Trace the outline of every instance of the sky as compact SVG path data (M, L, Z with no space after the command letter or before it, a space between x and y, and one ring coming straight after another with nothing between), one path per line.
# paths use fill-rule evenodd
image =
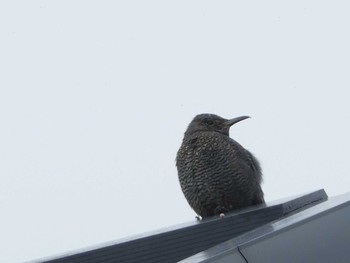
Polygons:
M350 124L350 70L349 3L345 1L153 1L37 1L5 1L0 1L0 190L0 262L26 262L98 245L143 233L195 220L195 215L184 198L178 181L175 158L187 125L197 113L214 113L226 118L248 115L252 117L231 128L230 136L252 152L261 161L264 177L263 189L267 202L324 188L330 197L350 191Z

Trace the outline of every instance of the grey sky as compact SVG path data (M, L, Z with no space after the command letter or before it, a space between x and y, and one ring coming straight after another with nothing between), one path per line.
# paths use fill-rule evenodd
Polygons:
M262 164L264 175L263 189L268 201L323 188L332 196L349 191L350 145L349 105L350 71L349 4L345 1L295 1L288 3L277 1L245 1L241 3L224 1L1 1L0 6L0 172L1 179L0 190L0 262L20 262L49 256L192 220L195 215L186 202L180 189L175 166L175 156L187 125L196 113L211 112L227 118L249 114L252 118L236 125L231 131L231 136L255 154Z

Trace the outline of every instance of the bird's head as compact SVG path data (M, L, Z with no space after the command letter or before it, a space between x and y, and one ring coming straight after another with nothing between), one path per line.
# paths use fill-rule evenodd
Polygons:
M236 123L245 119L250 118L249 116L242 116L231 119L226 119L214 114L199 114L192 120L187 129L185 133L185 135L189 135L194 133L197 132L209 131L218 132L225 135L229 136L229 131L230 127Z

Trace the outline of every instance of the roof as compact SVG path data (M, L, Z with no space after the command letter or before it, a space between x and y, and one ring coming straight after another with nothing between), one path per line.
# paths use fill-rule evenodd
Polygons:
M201 262L271 262L272 258L276 262L341 262L342 257L350 258L350 253L346 253L346 244L350 244L350 193L342 196L329 199L324 190L319 190L304 195L298 196L256 207L251 207L234 213L228 214L223 218L213 218L182 225L145 236L122 241L85 251L68 254L54 259L43 261L53 263L60 262L64 263L121 262L131 263L138 262L176 262L180 261L184 263ZM328 261L320 261L320 259L328 259ZM339 247L343 253L339 254Z
M244 234L238 237L236 237L181 261L182 263L205 262L218 262L222 263L229 262L259 263L276 262L292 263L314 262L325 263L330 262L345 263L349 262L350 254L349 248L350 240L350 193L348 193L337 197L334 197L308 208L269 223Z

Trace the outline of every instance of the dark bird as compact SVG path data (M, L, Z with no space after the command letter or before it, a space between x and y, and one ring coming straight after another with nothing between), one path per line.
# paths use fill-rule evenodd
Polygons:
M176 163L180 184L183 192L188 202L195 212L203 218L218 215L238 209L250 206L264 203L264 195L260 185L262 181L262 172L258 161L249 151L244 148L237 142L229 137L229 130L231 126L240 121L249 118L249 116L243 116L231 119L225 119L219 116L212 114L200 114L195 117L189 125L184 135L182 144L177 154Z

